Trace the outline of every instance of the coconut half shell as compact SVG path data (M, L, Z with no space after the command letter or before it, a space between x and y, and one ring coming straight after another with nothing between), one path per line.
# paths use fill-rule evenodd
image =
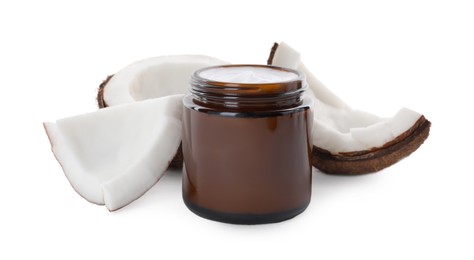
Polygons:
M431 124L424 116L411 110L403 108L393 118L381 118L370 113L354 110L328 89L307 69L300 59L300 54L285 43L275 43L272 48L267 63L271 65L287 67L302 71L306 76L310 91L308 91L315 101L312 164L321 171L329 174L348 175L366 174L379 171L396 163L418 149L424 141L428 138Z

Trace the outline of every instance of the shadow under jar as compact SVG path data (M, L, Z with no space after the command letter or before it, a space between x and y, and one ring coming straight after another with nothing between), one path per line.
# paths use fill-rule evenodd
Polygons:
M205 68L195 72L191 79L191 94L184 97L183 130L183 154L184 158L183 177L183 199L188 208L201 217L222 222L240 224L257 224L279 222L293 217L304 211L310 202L311 192L311 160L312 100L303 96L307 87L303 75L296 71L284 68L261 65L227 65Z

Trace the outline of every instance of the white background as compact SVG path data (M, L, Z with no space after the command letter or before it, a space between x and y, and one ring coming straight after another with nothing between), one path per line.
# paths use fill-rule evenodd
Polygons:
M267 259L271 257L293 259L474 259L474 171L472 167L473 142L472 103L474 96L467 93L474 88L474 10L469 1L425 1L415 0L383 1L296 1L134 1L0 1L0 109L2 124L0 132L0 259L201 259ZM304 61L314 74L352 107L389 117L404 105L424 114L433 122L431 135L424 145L410 157L379 173L355 177L328 176L314 170L312 203L304 213L292 220L277 224L254 226L229 225L206 220L193 215L181 201L181 173L169 173L141 198L125 208L112 213L81 198L71 187L54 158L41 122L96 110L95 96L98 84L108 75L136 60L160 55L189 53L210 55L235 63L265 63L273 41L285 41L300 52Z

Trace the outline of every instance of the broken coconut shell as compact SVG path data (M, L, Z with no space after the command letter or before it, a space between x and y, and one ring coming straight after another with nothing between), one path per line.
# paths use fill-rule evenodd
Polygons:
M68 180L75 191L89 202L100 205L104 205L111 211L122 208L140 197L158 181L165 172L182 139L182 99L184 95L174 95L154 99L115 106L98 110L93 112L61 119L54 122L47 122L43 124L51 144L52 151L63 170Z
M326 150L313 146L312 155L312 164L317 168L323 172L336 175L357 175L376 172L381 170L394 164L408 156L419 148L429 135L431 123L422 116L415 125L404 133L385 145L381 148L372 150L349 153L333 154Z
M368 149L364 149L344 150L339 146L330 150L322 148L323 145L320 140L325 138L313 139L312 164L321 171L329 174L346 175L353 175L370 173L379 171L394 164L408 156L419 148L429 135L431 123L423 115L419 115L418 120L414 121L406 120L413 123L408 129L395 136L390 140L384 139L386 142L377 146L372 146ZM300 60L300 54L284 43L281 44L275 43L272 48L267 62L269 65L284 66L303 71L307 77L310 90L309 93L322 108L327 109L334 115L334 111L341 111L346 117L341 116L337 119L351 120L350 115L364 115L371 119L362 126L353 126L360 132L372 126L380 126L388 121L387 119L377 119L377 116L361 111L355 112L321 83L311 74ZM397 115L399 116L398 121L404 115L407 117L412 117L418 113L407 109L403 109ZM318 125L317 117L321 118L320 112L316 108L315 115L315 125L327 127L332 124L322 124ZM346 138L352 134L352 129L347 130L339 135ZM279 55L277 63L275 60L275 55ZM319 135L316 128L315 135ZM326 119L331 122L331 117Z
M170 55L166 56L159 56L136 62L124 68L117 73L109 76L100 84L97 95L98 108L102 108L145 99L161 97L166 95L175 94L183 94L187 93L188 86L187 82L190 78L192 73L196 70L204 67L227 64L227 62L211 57L203 55ZM143 95L138 97L131 95L132 89L138 89L145 88L139 84L143 85L157 79L156 85L152 88L165 89L171 90L158 93L151 91L152 94ZM131 96L128 98L122 98L123 101L117 101L112 97L107 97L107 88L110 82L116 86L121 85L126 87L121 94ZM181 144L169 166L170 169L181 169L183 164L183 157ZM107 100L114 101L111 106ZM114 78L118 74L121 79ZM173 78L168 76L173 74ZM114 82L115 79L120 82Z

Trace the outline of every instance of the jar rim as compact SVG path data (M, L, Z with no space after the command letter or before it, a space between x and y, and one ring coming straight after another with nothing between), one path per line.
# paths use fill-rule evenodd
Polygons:
M233 64L229 65L223 65L207 67L198 70L194 72L191 78L191 93L200 95L201 94L223 96L246 97L256 96L255 97L290 95L297 95L302 92L307 88L304 74L303 74L296 70L277 66L256 64ZM253 83L241 83L221 81L209 79L201 76L201 73L205 71L220 68L234 68L236 67L249 67L264 68L292 73L296 75L294 79L273 82Z

